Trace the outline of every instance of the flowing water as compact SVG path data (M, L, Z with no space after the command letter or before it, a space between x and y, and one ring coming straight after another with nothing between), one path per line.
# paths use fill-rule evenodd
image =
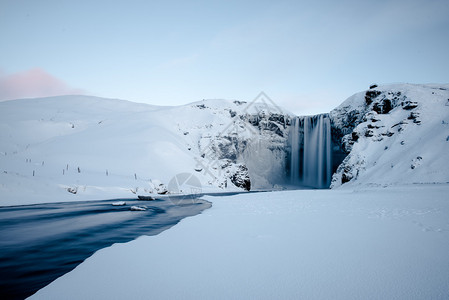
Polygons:
M313 116L299 117L293 119L290 142L291 142L290 174L291 184L300 185L315 188L328 188L331 182L332 170L331 147L331 126L329 116L325 114Z
M183 218L195 215L212 206L209 202L199 199L185 199L174 204L170 200L139 201L132 199L123 199L127 204L123 206L113 206L112 203L119 200L54 203L20 206L0 207L0 299L23 299L31 295L57 278L73 269L88 257L98 250L116 243L122 243L130 241L142 235L155 235L169 228L177 223ZM146 206L146 211L130 211L132 205Z

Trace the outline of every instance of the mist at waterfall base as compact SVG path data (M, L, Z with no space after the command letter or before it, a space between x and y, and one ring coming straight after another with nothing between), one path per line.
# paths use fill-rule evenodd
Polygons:
M298 117L292 119L291 129L289 138L290 150L289 162L287 163L291 185L312 188L317 188L322 189L330 186L333 169L332 161L331 122L328 114L319 114L321 115Z

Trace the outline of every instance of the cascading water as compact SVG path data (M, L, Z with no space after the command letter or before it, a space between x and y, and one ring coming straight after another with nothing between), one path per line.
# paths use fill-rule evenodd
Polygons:
M299 143L299 119L294 117L292 126L293 130L293 134L290 136L292 137L291 142L291 161L290 165L291 175L291 184L295 184L299 182L299 158L300 154Z
M301 185L316 188L328 188L330 185L332 172L331 151L331 129L330 120L328 114L321 114L321 115L301 117L294 118L292 124L291 139L290 176L292 184Z

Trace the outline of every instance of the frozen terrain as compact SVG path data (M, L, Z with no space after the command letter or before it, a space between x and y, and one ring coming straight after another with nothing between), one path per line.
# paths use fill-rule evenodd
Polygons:
M249 299L272 298L310 299L449 299L449 106L449 85L424 85L398 84L371 88L349 98L329 114L333 149L343 160L332 177L331 190L302 190L244 194L227 197L206 197L214 206L197 217L185 219L176 226L155 237L141 237L134 241L100 250L71 272L61 277L34 295L36 299L125 298ZM203 192L279 189L288 181L289 134L295 116L275 106L223 100L206 100L177 107L159 107L122 101L83 96L67 96L38 99L17 100L0 103L0 206L46 202L123 198L167 192L170 180L178 173L196 174Z
M332 187L335 188L343 184L348 185L378 185L376 186L420 183L449 183L449 85L393 84L395 85L374 86L369 90L353 95L330 113L333 120L334 131L340 131L344 135L342 139L342 146L348 155L333 176Z
M32 299L330 299L449 299L449 184L437 185L416 185L381 188L288 191L250 194L227 197L206 197L214 206L200 215L182 220L180 224L157 236L140 238L125 244L117 244L99 251L75 269L36 293Z
M288 170L289 160L296 162L288 143L296 116L265 100L263 92L256 102L217 100L205 100L177 107L160 107L119 100L82 96L63 96L46 98L14 100L0 103L0 205L15 205L46 202L135 197L140 194L154 194L166 192L171 179L179 173L195 174L204 192L280 189L286 183L295 183L291 180L294 169ZM373 87L350 97L330 113L333 146L343 160L332 177L332 189L343 185L373 185L378 186L420 183L449 183L449 85L396 84Z
M289 113L272 108L271 112L281 116L274 121L268 120L273 114L266 114L266 104L221 100L207 100L176 107L159 107L119 100L82 96L61 96L47 98L15 100L0 103L0 205L16 205L45 202L104 199L134 197L138 194L155 194L166 191L170 180L179 173L193 173L199 180L204 191L242 190L251 179L252 188L274 186L266 180L282 181L284 169L283 131L287 131L284 116ZM256 163L261 158L263 163Z

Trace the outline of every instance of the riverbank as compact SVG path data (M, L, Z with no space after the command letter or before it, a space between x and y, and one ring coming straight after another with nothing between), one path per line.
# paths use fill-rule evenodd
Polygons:
M449 287L449 217L448 184L436 185L422 185L330 190L306 190L237 195L226 197L204 197L213 203L212 208L193 218L183 219L180 224L156 236L139 238L129 243L117 244L99 251L72 271L38 292L32 299L76 299L85 298L108 299L174 299L274 299L440 299L447 298Z

